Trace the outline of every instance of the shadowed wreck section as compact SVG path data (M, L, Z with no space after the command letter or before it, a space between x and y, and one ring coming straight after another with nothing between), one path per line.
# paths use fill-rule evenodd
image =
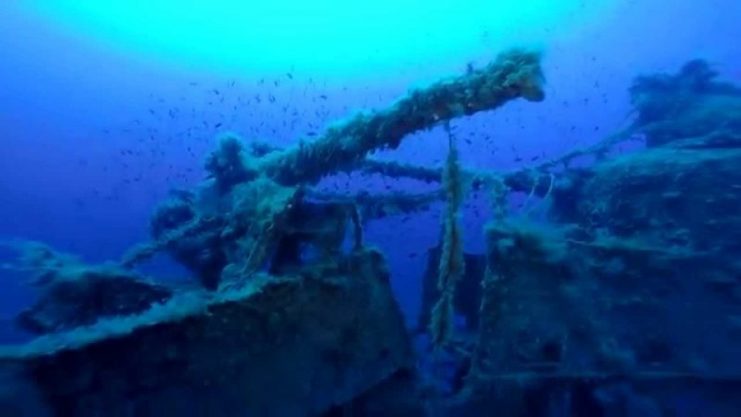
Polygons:
M388 275L379 252L364 250L346 258L341 266L316 276L256 276L244 287L214 294L205 292L177 295L168 301L136 316L108 318L93 325L43 337L18 350L4 353L3 366L22 367L22 380L36 387L38 398L49 407L50 415L73 416L122 415L233 416L317 415L333 405L346 402L403 368L410 368L413 364L410 347L401 316L388 286ZM17 398L11 405L6 397L0 403L1 415L8 416L12 407L22 411L26 398Z

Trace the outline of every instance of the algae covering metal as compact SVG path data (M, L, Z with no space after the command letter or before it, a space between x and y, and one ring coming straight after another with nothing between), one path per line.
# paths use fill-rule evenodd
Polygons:
M448 415L475 416L483 409L499 409L504 415L523 416L560 415L583 416L664 416L695 412L704 416L734 416L740 408L741 366L737 359L741 338L741 265L736 258L741 244L741 138L738 115L741 89L715 80L715 74L701 61L691 61L677 74L639 77L631 90L638 115L632 126L587 149L574 151L529 173L532 194L546 199L548 222L536 221L525 215L501 217L487 227L487 271L484 275L478 337L470 352L465 386L448 404ZM610 155L612 146L635 135L642 135L646 147L626 154ZM597 161L587 168L569 168L569 162L577 156L593 156ZM539 186L550 176L551 187ZM502 178L516 178L517 172Z
M388 286L388 275L379 252L363 251L348 257L342 267L321 277L302 276L256 277L247 287L216 293L203 292L177 297L134 318L109 319L88 327L50 336L12 352L4 352L0 365L6 377L11 370L24 386L34 386L35 397L28 397L30 392L11 392L18 382L2 387L0 403L0 415L114 416L172 415L183 416L294 416L317 415L335 405L347 402L400 369L412 366L411 350L401 316ZM37 409L47 409L44 414L22 414Z
M389 393L384 387L406 372L413 376L414 360L404 322L389 287L389 279L382 254L363 245L363 215L371 217L386 209L393 200L315 198L307 185L340 170L352 170L362 165L367 153L387 147L395 148L407 134L481 111L495 109L518 97L537 102L544 98L539 53L510 50L485 67L411 92L387 109L371 114L360 114L331 128L319 139L283 150L254 147L248 150L236 135L224 135L206 162L207 179L192 189L175 191L153 214L150 226L152 240L131 248L119 262L91 266L43 245L21 244L23 268L34 272L41 298L22 315L20 324L41 335L25 345L0 349L0 375L5 383L0 390L1 415L65 416L318 416L361 400L362 394ZM200 285L195 288L171 288L155 283L135 270L139 264L160 253L166 253L189 270ZM412 210L435 196L402 196L397 201L401 209ZM342 244L349 233L353 245L348 249ZM406 382L416 390L416 377ZM410 407L421 412L421 402Z
M258 142L248 148L236 135L225 135L206 163L208 178L192 190L178 191L158 208L151 220L151 240L133 248L117 264L90 266L43 246L27 245L26 264L43 296L21 316L21 324L41 335L29 344L0 351L0 409L7 415L92 416L96 415L275 416L478 416L482 415L603 417L610 416L675 416L690 410L711 417L735 416L739 409L741 325L741 216L740 89L718 80L704 61L691 61L676 74L638 77L630 91L637 116L630 126L595 144L525 170L509 172L471 171L459 165L452 145L446 171L366 159L373 150L396 147L406 134L476 112L496 108L513 99L543 100L542 79L538 54L516 51L504 54L487 67L416 90L387 109L341 121L316 140L281 150ZM440 244L429 255L419 331L432 328L434 346L413 353L404 323L391 293L382 254L364 246L363 221L393 213L413 213L442 198L448 203ZM440 192L338 196L311 188L322 177L345 169L442 183ZM484 229L485 253L464 253L458 220L468 189L491 192L492 220ZM167 253L189 270L200 286L188 289L155 285L135 271L139 263L159 253ZM631 139L643 145L628 153L614 151L616 146ZM515 211L508 202L513 193L525 193L524 207ZM575 168L574 159L590 157L594 163ZM97 299L116 300L116 305L89 303Z

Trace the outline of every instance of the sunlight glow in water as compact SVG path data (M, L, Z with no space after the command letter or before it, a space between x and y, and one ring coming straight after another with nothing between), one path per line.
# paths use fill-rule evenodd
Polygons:
M37 3L35 10L70 30L123 50L189 65L256 71L270 71L294 69L334 74L355 75L381 70L388 71L405 65L428 65L446 59L469 56L477 50L524 43L535 44L549 33L592 13L606 0L593 0L586 7L583 0L377 0L370 1L323 0L51 0Z

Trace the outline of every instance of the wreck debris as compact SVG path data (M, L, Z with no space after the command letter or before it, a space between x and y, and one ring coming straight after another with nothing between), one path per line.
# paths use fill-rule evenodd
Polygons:
M151 225L152 242L130 250L119 265L93 267L39 245L27 258L39 287L51 289L28 314L27 327L44 335L26 345L0 351L0 379L12 375L39 394L35 402L50 406L47 415L154 414L184 414L183 395L204 415L346 416L354 411L382 413L372 402L385 400L406 415L424 415L419 404L441 405L437 412L462 417L481 415L482 408L521 414L595 416L612 407L640 404L654 411L673 389L732 404L741 381L736 349L741 338L739 264L732 257L741 250L737 209L741 205L739 89L716 81L714 72L702 61L692 61L678 74L639 78L631 91L638 116L633 126L593 146L528 169L505 173L466 171L460 165L453 137L444 170L365 159L372 150L397 146L404 135L467 114L496 107L514 98L543 99L537 55L514 51L485 69L414 92L388 109L355 117L332 128L316 141L281 150L257 141L247 148L236 135L225 135L205 164L210 177L192 191L177 193L154 214ZM419 321L431 334L433 344L462 360L449 378L450 396L443 395L414 374L414 360L404 324L389 288L389 274L381 253L365 246L362 221L417 210L442 198L448 202L442 223L442 244L429 254L435 283L426 285L424 306L432 311ZM345 196L311 190L312 182L341 169L442 183L443 192ZM491 191L493 220L485 229L486 254L464 254L460 213L467 186ZM149 283L130 268L164 250L197 276L202 288L177 289ZM613 145L639 134L646 138L647 149L607 158ZM464 315L473 341L453 338L453 313ZM517 190L528 196L520 213L508 212L508 197ZM0 389L0 413L23 403ZM595 156L595 165L578 169L569 166L574 157ZM108 309L87 309L96 297L115 301ZM713 383L726 399L691 385ZM399 388L413 394L399 399Z
M639 116L633 126L590 148L579 150L535 168L542 181L557 168L564 168L553 187L547 221L537 223L498 214L487 228L487 273L481 293L480 331L464 390L450 403L449 415L476 416L479 410L494 408L517 414L527 409L538 415L557 412L581 416L611 412L619 405L650 410L669 409L676 403L665 393L693 393L714 416L731 415L740 404L728 395L741 385L741 368L729 346L738 347L739 277L740 263L731 261L739 249L738 186L741 160L738 119L738 88L714 81L715 74L700 61L692 61L677 74L639 78L632 91ZM645 136L647 148L606 158L611 146L633 134ZM569 159L582 155L596 156L594 165L579 169L569 168Z
M359 250L344 258L339 267L322 270L321 274L273 276L259 274L246 286L218 292L191 291L174 295L172 299L134 316L106 318L92 325L44 336L26 345L0 349L0 376L14 379L14 387L23 384L34 388L20 393L0 386L0 415L9 415L10 409L25 410L44 405L47 410L38 417L67 416L131 415L133 409L138 415L255 416L317 416L337 405L348 402L403 369L410 369L413 365L410 345L399 310L392 296L381 254L371 250Z
M201 185L196 195L178 199L161 207L152 224L153 237L156 243L142 247L124 259L126 265L166 248L175 258L195 272L205 287L213 289L227 281L246 279L250 274L265 266L281 238L283 220L300 205L305 191L298 185L312 182L341 169L353 169L359 166L368 152L384 147L396 147L405 135L457 117L496 108L511 100L522 97L532 101L543 100L542 79L538 53L515 50L500 55L492 64L483 69L414 91L388 109L369 114L361 114L328 130L325 135L310 143L303 142L289 149L281 150L258 143L248 152L234 134L221 137L218 149L208 157L206 166L211 178ZM376 211L363 213L363 219L379 216L379 205L375 205ZM161 238L164 236L180 236L188 239Z
M226 226L221 232L220 238L225 242L228 277L222 276L222 282L229 281L233 284L234 280L241 281L262 268L274 251L278 241L283 233L286 220L292 210L300 199L300 189L296 187L287 187L279 185L265 177L259 177L253 181L239 185L234 188L230 214Z
M381 216L394 209L405 210L438 199L437 195L403 196L345 202L308 200L302 186L340 169L355 169L368 152L385 147L396 147L405 135L457 117L496 108L520 96L535 102L543 99L539 54L514 50L501 56L489 67L415 91L386 110L357 116L330 129L320 139L284 150L259 145L247 150L236 135L224 135L205 165L210 176L192 192L179 192L157 210L151 221L152 242L132 248L117 267L127 283L139 282L131 268L164 250L195 274L204 289L171 290L151 304L139 305L128 314L97 315L19 347L0 351L2 371L33 386L51 414L80 416L124 413L122 406L150 414L178 414L183 395L207 413L223 415L317 415L335 405L353 400L358 394L411 365L411 350L401 317L388 288L388 275L381 254L363 247L362 219ZM462 198L461 177L453 148L446 184L451 202L448 230L449 240L446 281L454 282L462 267L460 231L455 217ZM353 228L352 250L346 254L341 250L348 222ZM11 403L3 396L0 407ZM127 354L112 358L113 351ZM87 280L74 282L83 287ZM105 386L96 382L105 377Z
M741 145L741 88L730 83L717 81L718 73L711 69L705 60L692 60L684 65L677 74L659 74L637 77L630 88L631 102L634 107L635 120L627 127L590 146L576 149L557 158L542 163L530 169L543 172L559 167L568 168L571 161L583 156L594 156L598 161L602 161L610 150L617 144L639 137L645 137L647 146L691 146L695 148L702 146L718 148Z
M18 325L23 329L36 334L44 334L63 331L95 323L101 318L135 314L146 310L156 304L165 302L172 296L173 290L163 285L153 283L141 276L112 264L88 265L70 255L60 253L41 243L35 242L17 242L11 245L22 253L19 263L15 268L27 271L31 276L30 284L39 289L39 298L34 304L20 313L17 318Z
M721 132L738 132L741 128L741 88L729 83L716 81L718 74L705 60L692 60L684 65L676 75L663 74L637 77L630 89L631 101L637 113L637 118L632 129L647 135L647 146L660 146L679 139L709 135Z
M210 154L205 164L205 169L209 173L209 177L214 179L218 190L222 192L227 191L236 185L254 179L259 173L250 167L250 163L246 160L248 156L244 151L242 142L236 135L230 134L220 136L217 150Z

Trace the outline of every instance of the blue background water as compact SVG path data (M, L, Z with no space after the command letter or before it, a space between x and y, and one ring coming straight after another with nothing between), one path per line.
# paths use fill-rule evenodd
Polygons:
M714 64L725 78L741 83L741 47L737 41L741 3L731 0L642 1L603 2L598 7L571 1L549 11L543 1L519 8L514 1L499 9L476 2L409 2L394 3L374 2L373 24L346 20L364 11L327 13L338 5L320 1L312 12L285 3L285 9L234 10L227 4L209 9L200 27L168 16L167 2L156 2L157 7L97 8L90 2L2 3L0 14L0 239L37 239L95 262L118 258L127 247L148 237L148 216L170 188L195 184L203 176L202 161L219 132L232 130L249 140L261 139L283 146L321 131L330 122L359 110L382 107L415 85L464 71L468 62L481 65L506 46L533 45L544 50L548 99L543 104L514 103L499 111L454 122L465 166L504 170L521 166L597 140L621 127L629 113L627 88L636 74L675 70L686 60L701 56ZM400 304L411 319L417 311L425 251L438 241L440 206L410 218L398 216L369 224L368 240L387 251ZM0 268L0 342L15 339L8 320L34 296L19 273ZM379 157L439 167L447 149L439 128L413 136L396 152L382 153ZM465 212L466 243L471 251L482 248L481 227L488 217L485 196L473 194ZM341 175L325 183L344 191L425 188L427 184L385 182L378 178ZM239 13L259 18L260 25L245 30L251 42L241 40ZM185 272L163 263L151 271L176 278ZM2 247L0 260L7 260L11 253ZM225 22L213 22L221 14Z

